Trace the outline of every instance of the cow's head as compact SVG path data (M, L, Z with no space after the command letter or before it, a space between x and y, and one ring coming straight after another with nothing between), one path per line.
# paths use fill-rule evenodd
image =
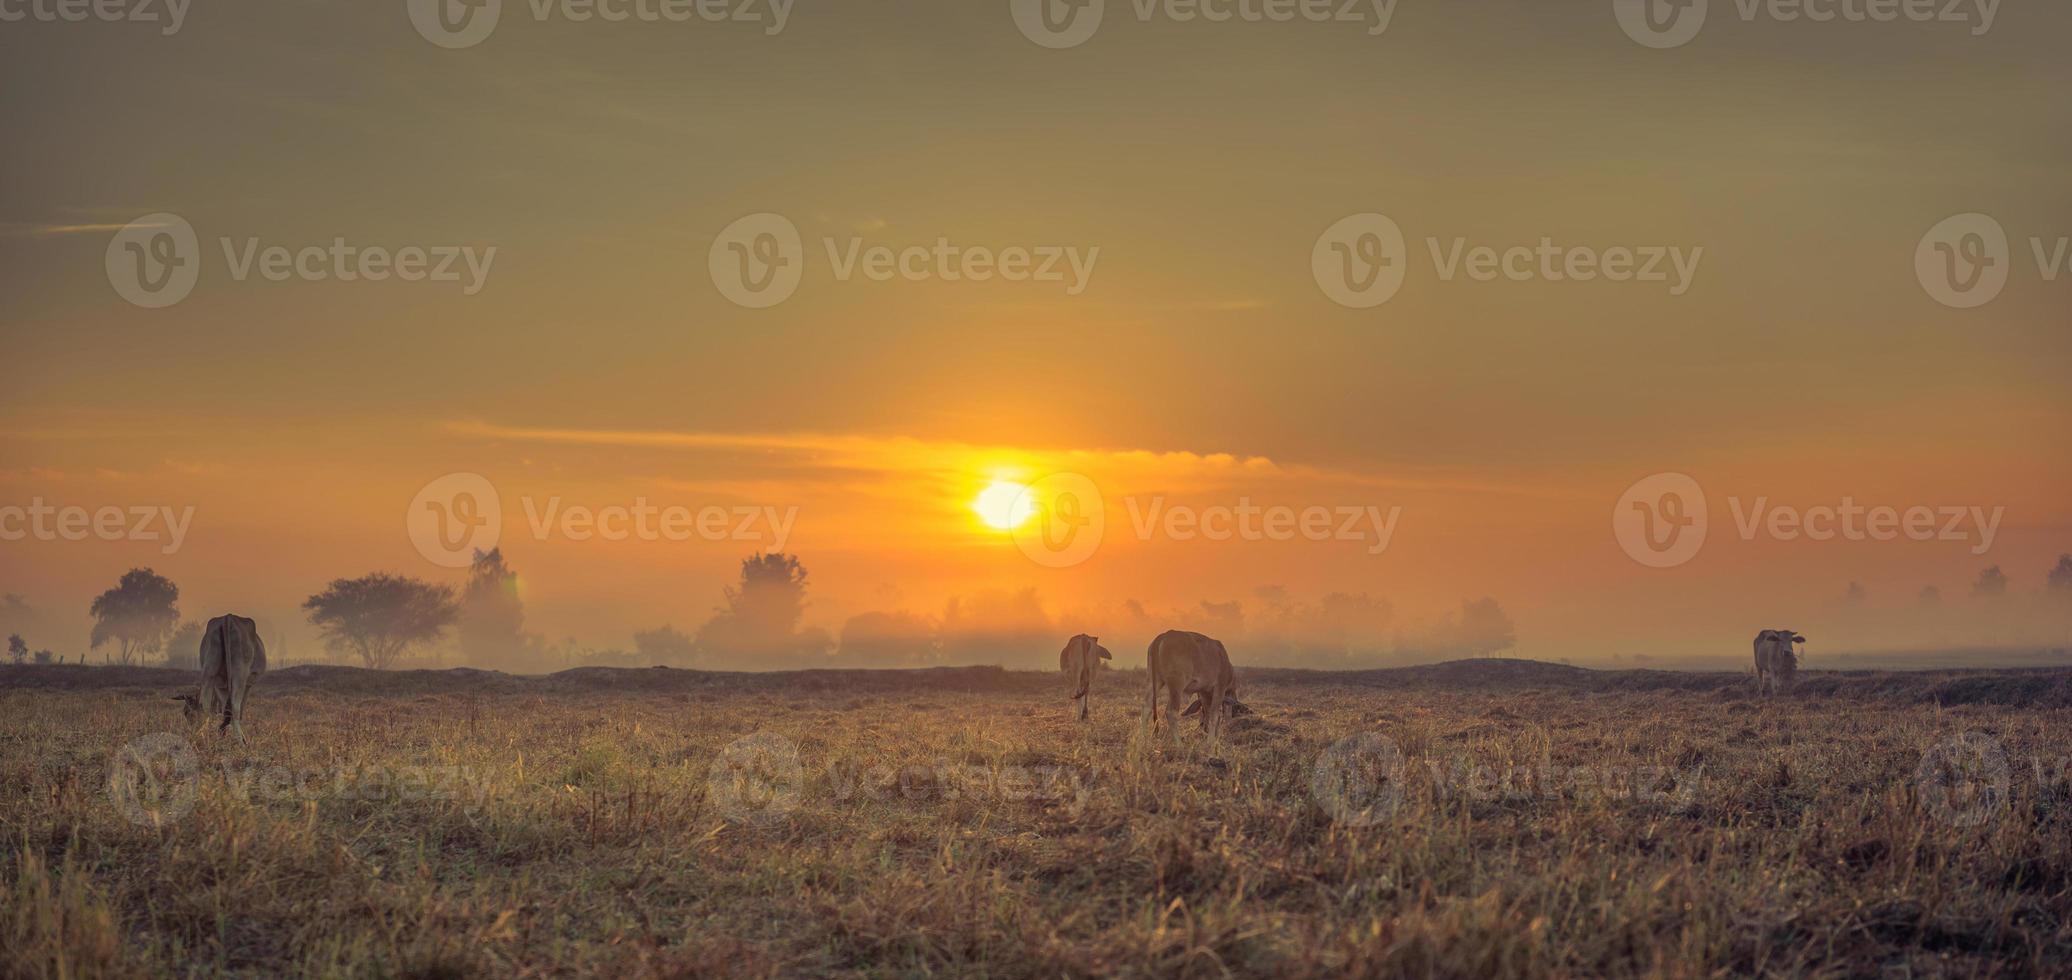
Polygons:
M1771 636L1779 643L1783 661L1779 666L1787 680L1794 674L1798 666L1798 652L1795 645L1807 643L1807 638L1789 629L1772 630Z
M197 723L202 717L202 707L197 696L190 694L184 694L170 698L183 703L182 712L185 719L190 725Z

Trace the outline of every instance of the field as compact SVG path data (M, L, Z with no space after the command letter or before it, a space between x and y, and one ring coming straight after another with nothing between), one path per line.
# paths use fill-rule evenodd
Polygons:
M2072 671L1807 674L1792 695L1762 703L1745 675L1586 671L1524 662L1482 661L1358 674L1243 672L1240 693L1257 714L1237 720L1213 752L1189 720L1180 747L1141 733L1142 673L1114 671L1097 678L1091 722L1072 720L1059 678L986 669L750 675L590 668L536 679L468 671L393 673L299 666L263 677L248 713L249 745L185 728L167 694L192 681L172 671L84 667L0 668L0 957L7 977L139 975L1237 975L1580 976L1609 975L2062 976L2072 952Z

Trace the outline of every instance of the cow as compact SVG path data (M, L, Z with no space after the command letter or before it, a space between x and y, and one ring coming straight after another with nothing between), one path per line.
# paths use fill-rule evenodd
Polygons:
M1072 637L1061 651L1060 668L1072 685L1071 699L1079 701L1078 719L1082 721L1088 719L1091 681L1100 661L1112 660L1112 653L1098 643L1098 638L1084 633Z
M1753 644L1758 693L1765 694L1782 691L1788 688L1793 680L1797 669L1797 656L1793 645L1807 642L1806 638L1792 630L1766 630L1757 635Z
M1167 690L1168 726L1173 742L1179 741L1180 698L1185 694L1198 694L1203 698L1202 727L1213 742L1219 738L1230 711L1227 704L1236 687L1234 674L1227 651L1221 642L1199 633L1170 629L1154 639L1147 650L1149 685L1147 716L1153 733L1157 728L1157 703L1161 685Z
M184 702L183 712L188 722L194 724L222 712L219 731L234 730L239 740L246 741L241 723L246 696L252 680L266 669L266 653L253 619L227 614L208 621L200 647L201 679L198 695L181 695L172 699Z

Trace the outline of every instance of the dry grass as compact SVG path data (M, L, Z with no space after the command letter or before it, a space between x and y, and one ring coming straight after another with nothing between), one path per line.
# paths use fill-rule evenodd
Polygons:
M1813 676L1800 695L1762 704L1734 677L1566 674L1474 667L1385 678L1254 673L1242 689L1259 716L1240 720L1213 754L1190 726L1179 750L1139 732L1140 673L1100 677L1090 725L1075 723L1057 679L987 672L769 679L630 670L536 679L285 672L260 684L249 712L249 746L186 731L151 672L120 677L130 688L24 687L20 672L0 677L0 963L5 976L208 975L1108 975L1711 976L1725 974L2043 976L2072 963L2072 728L2063 673L1900 680ZM134 782L144 803L179 804L159 819L118 805L107 784L119 748L161 730L193 738L196 778ZM1983 702L1944 708L1921 695L1935 683ZM1387 738L1344 757L1326 748L1361 731ZM2005 792L1978 763L1996 750L2006 759Z

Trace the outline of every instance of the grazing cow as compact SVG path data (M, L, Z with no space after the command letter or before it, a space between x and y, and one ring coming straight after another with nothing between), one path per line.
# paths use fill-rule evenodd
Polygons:
M184 701L184 714L191 725L220 711L222 720L219 730L234 730L240 741L246 740L241 723L245 699L252 679L266 669L265 648L258 634L254 620L231 614L209 620L200 646L201 678L199 695L180 695L173 700Z
M1091 681L1100 661L1113 659L1111 653L1097 642L1099 638L1079 633L1071 638L1061 652L1060 667L1073 686L1072 699L1079 702L1079 720L1087 720L1089 710Z
M1797 669L1797 658L1794 645L1806 643L1805 637L1787 629L1783 630L1762 630L1753 643L1758 694L1766 694L1787 689L1793 680Z
M1150 682L1147 706L1149 720L1154 733L1157 727L1157 703L1160 686L1165 686L1168 700L1168 726L1175 743L1179 737L1180 700L1183 694L1199 694L1203 699L1202 726L1213 742L1219 737L1230 712L1227 702L1235 689L1235 677L1226 649L1220 641L1195 632L1170 630L1154 638L1147 652L1147 665Z

